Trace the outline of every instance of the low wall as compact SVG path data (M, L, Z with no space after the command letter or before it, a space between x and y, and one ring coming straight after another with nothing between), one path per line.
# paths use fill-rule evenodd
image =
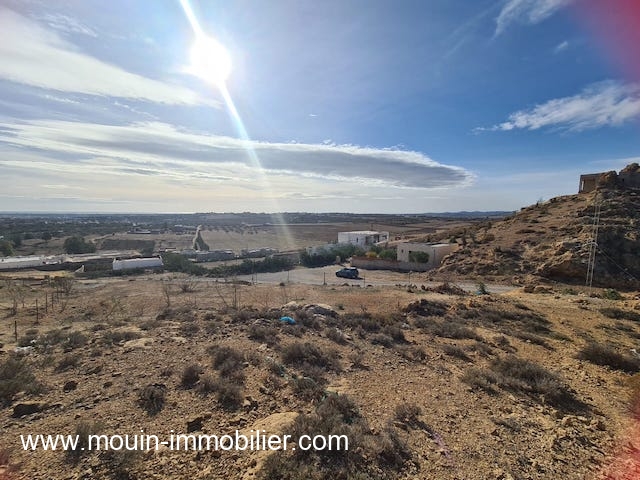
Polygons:
M365 257L352 257L350 264L355 267L363 269L374 270L390 270L408 272L410 271L421 272L427 271L433 268L429 263L403 262L395 260L372 259Z

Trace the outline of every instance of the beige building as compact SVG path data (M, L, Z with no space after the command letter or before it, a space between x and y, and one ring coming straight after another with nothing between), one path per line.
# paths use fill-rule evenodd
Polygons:
M437 268L441 263L443 258L457 249L458 245L454 243L431 244L425 243L418 243L406 242L397 244L397 260L401 262L415 262L415 257L419 257L419 255L411 255L415 253L426 253L429 261L425 262L429 268Z

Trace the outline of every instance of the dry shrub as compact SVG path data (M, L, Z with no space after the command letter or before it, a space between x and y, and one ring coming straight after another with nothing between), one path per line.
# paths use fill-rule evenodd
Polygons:
M15 395L22 391L29 393L39 393L43 391L44 387L36 380L31 368L25 360L14 355L8 355L0 365L0 405L10 405Z
M279 339L278 335L279 331L276 327L253 324L249 327L248 338L260 343L264 343L270 346L274 346L279 343Z
M294 342L284 347L281 352L283 363L296 366L301 366L307 364L319 367L329 371L340 372L341 368L336 351L328 349L324 351L312 343L306 342Z
M148 385L140 392L138 400L139 406L145 410L150 415L155 415L161 411L165 404L167 387L163 384L158 384L157 383Z
M338 344L343 345L347 343L347 338L345 334L336 327L327 327L324 332L326 337L334 342Z
M397 406L394 413L394 416L396 420L408 426L418 426L420 422L419 418L422 413L422 409L418 405L411 403L404 403Z
M425 349L417 345L399 345L394 348L404 359L414 362L418 363L423 362L427 359L427 355Z
M217 384L216 389L216 393L217 399L220 404L225 410L232 411L236 410L241 407L244 399L241 386L240 386L225 379L220 379Z
M605 307L600 309L600 313L609 318L613 319L622 320L622 319L631 321L640 322L640 315L639 313L614 307Z
M492 362L491 368L498 376L498 383L503 388L518 393L527 395L550 404L560 409L575 411L586 410L586 405L575 398L574 394L562 383L558 376L550 372L543 367L530 361L513 356L509 356L504 359L499 359Z
M79 364L80 360L79 355L71 354L65 354L60 360L57 365L55 369L58 373L59 372L65 371L75 367Z
M442 348L444 353L449 356L463 360L468 362L472 362L472 360L466 353L462 348L456 345L445 344Z
M603 366L607 366L613 369L623 371L629 373L637 373L640 369L640 359L622 354L617 351L613 347L592 342L584 346L580 351L578 355L579 359L588 361L597 365Z
M188 389L193 388L199 380L200 376L203 372L202 367L197 364L191 364L184 368L181 377L181 387Z
M77 438L77 442L74 449L70 449L66 451L67 456L74 462L78 462L81 456L89 451L89 436L94 435L98 435L102 429L102 425L99 423L82 420L76 424L75 430L75 434Z
M348 449L342 448L319 450L312 449L305 451L301 449L276 452L268 457L259 475L263 479L313 479L334 478L339 479L396 478L411 457L411 453L406 443L392 426L387 426L381 434L372 435L366 421L360 413L356 404L344 395L329 394L317 407L314 413L298 415L292 427L292 440L295 444L302 435L322 435L326 438L331 435L345 435L348 439Z

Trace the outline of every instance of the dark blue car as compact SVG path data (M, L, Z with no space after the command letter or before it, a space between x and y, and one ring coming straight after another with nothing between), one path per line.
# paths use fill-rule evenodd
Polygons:
M359 272L357 268L353 267L346 267L336 272L336 276L341 278L358 279L359 277Z

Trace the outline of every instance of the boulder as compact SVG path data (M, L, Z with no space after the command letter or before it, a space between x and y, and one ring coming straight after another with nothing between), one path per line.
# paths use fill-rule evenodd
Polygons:
M320 315L334 317L339 316L335 309L329 305L325 304L308 304L310 305L305 305L304 310L308 312L308 313Z
M15 405L13 409L13 414L11 415L15 418L19 418L26 415L30 415L41 411L43 407L43 404L38 402L23 402Z

